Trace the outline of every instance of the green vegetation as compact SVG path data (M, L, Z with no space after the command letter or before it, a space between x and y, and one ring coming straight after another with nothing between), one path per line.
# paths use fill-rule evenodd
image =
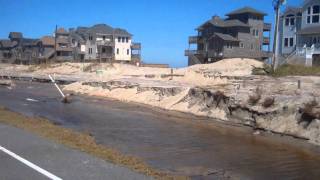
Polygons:
M265 99L262 104L262 105L264 108L268 108L274 105L275 101L275 98L273 97L269 97L265 98Z
M293 76L320 76L320 66L308 67L301 65L296 65L286 64L279 67L274 71L273 71L271 66L265 64L263 68L253 68L252 73L252 74L257 75L269 75L274 77Z
M319 107L319 103L315 100L317 99L315 99L311 101L306 103L306 104L303 105L305 106L300 109L302 113L305 113L309 118L309 119L313 120L314 119L320 118L320 114L319 110L317 110L318 105Z
M276 69L271 75L276 77L287 76L309 76L307 75L319 76L320 74L320 68L319 66L311 67L306 67L302 65L293 65L285 64Z
M272 74L273 70L272 67L266 64L264 64L262 68L258 67L254 67L252 71L252 74L257 75L267 75Z
M253 105L253 106L257 104L260 100L262 96L262 89L259 87L258 86L255 90L254 94L253 95L249 95L248 103L251 105Z

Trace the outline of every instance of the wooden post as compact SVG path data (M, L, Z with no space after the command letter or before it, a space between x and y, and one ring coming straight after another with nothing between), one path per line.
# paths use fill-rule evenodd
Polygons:
M298 89L301 89L301 80L298 80Z
M171 75L170 80L173 80L173 69L171 67Z
M64 94L57 84L56 85L55 79L53 79L51 75L48 75L50 79L54 84L57 89L61 95L63 99L62 100L63 103L70 103L70 101L67 95L66 97Z

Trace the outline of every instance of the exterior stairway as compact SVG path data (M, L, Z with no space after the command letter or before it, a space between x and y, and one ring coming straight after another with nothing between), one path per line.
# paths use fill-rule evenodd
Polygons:
M189 55L188 58L188 64L189 66L197 64L202 64L199 58L195 55Z
M316 45L312 45L311 47L307 47L297 48L284 59L284 61L282 61L278 64L280 65L285 64L295 64L308 66L312 66L313 64L313 56L316 54L320 54L320 47Z

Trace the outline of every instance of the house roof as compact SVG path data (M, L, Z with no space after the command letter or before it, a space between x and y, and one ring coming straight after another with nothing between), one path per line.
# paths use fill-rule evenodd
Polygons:
M35 46L41 41L39 39L35 39L23 38L22 41L22 46Z
M60 29L57 29L56 33L59 34L61 34L66 35L70 33L63 28L58 28Z
M78 27L76 31L76 33L81 34L102 34L111 35L116 34L114 35L128 36L132 36L131 34L127 32L127 30L119 28L114 28L106 24L97 24L91 27Z
M320 34L320 26L313 26L315 27L310 27L304 28L299 31L298 30L298 34L302 35L315 34Z
M6 48L11 48L15 47L18 43L14 41L8 40L0 40L0 43L1 47Z
M237 15L241 14L245 14L247 13L260 15L264 16L268 15L265 13L250 7L245 7L238 9L231 12L225 15L228 16Z
M218 16L214 16L213 18L212 16L212 19L203 24L196 29L200 29L207 24L209 24L219 27L225 27L223 28L228 27L250 27L250 26L244 23L239 20L235 19L229 20L222 19Z
M114 31L115 35L130 36L131 36L133 35L128 32L127 31L127 30L119 28L118 28L114 29Z
M311 5L313 3L318 2L318 0L304 0L303 4L303 8L304 8Z
M295 15L298 13L302 13L302 8L290 6L289 7L288 6L282 14L282 16L289 14L291 14L291 13Z
M210 38L217 37L218 37L225 41L232 41L236 42L239 41L239 40L228 34L218 33L214 33L214 35Z
M74 39L80 43L84 43L85 42L82 36L76 33L71 32L73 33L71 33L71 38Z
M14 39L19 39L23 38L23 36L21 32L10 32L9 35L10 40L11 38Z
M88 32L94 33L107 34L113 34L113 28L111 26L104 24L97 24L88 29Z
M45 45L54 46L55 45L55 41L54 37L48 36L43 36L40 40L44 46Z

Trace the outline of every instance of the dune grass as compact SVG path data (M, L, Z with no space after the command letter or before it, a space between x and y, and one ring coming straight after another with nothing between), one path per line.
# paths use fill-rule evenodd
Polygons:
M320 67L318 66L311 67L307 67L302 65L293 65L285 64L276 69L275 71L270 74L275 77L292 76L320 76Z

